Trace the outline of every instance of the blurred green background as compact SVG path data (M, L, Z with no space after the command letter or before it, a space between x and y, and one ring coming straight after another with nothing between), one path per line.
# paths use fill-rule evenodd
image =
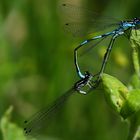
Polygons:
M78 80L75 69L73 59L73 50L81 40L73 38L63 31L62 22L57 5L62 2L59 0L15 0L11 1L7 0L0 0L0 119L9 107L11 104L13 107L13 111L11 115L11 122L15 123L19 128L22 128L24 120L30 117L34 113L54 100L70 88L74 82ZM99 140L126 140L128 133L128 123L122 122L121 118L108 107L104 98L104 94L102 90L97 90L86 96L84 96L77 94L71 97L64 107L63 111L55 116L55 121L52 120L53 124L47 128L48 132L44 134L45 139L82 140L92 140L90 139ZM139 16L139 9L140 1L138 0L79 0L69 0L69 3L76 5L84 5L99 12L104 15L105 14L115 18L126 19ZM127 84L130 79L131 74L134 72L131 56L131 48L129 42L122 39L115 44L117 45L113 49L110 61L105 72L115 76ZM12 136L5 140L16 140ZM97 60L93 60L94 65L98 65ZM3 139L3 135L1 131L0 135L0 139ZM96 52L100 55L102 51L102 47L100 52ZM13 134L18 132L16 131L12 131ZM9 135L7 131L5 135Z

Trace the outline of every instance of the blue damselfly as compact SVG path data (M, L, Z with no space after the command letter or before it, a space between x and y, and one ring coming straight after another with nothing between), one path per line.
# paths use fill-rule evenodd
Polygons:
M123 35L129 38L132 29L137 29L137 27L140 23L140 19L139 18L135 18L131 20L127 20L121 21L116 20L112 23L110 18L108 18L108 22L104 22L101 24L99 19L97 22L95 20L91 20L91 23L96 23L92 25L97 29L96 25L100 25L100 30L110 27L114 29L110 31L100 35L92 37L83 41L81 44L74 49L74 65L75 63L77 73L80 78L80 80L73 85L70 89L57 99L53 103L53 104L48 107L41 110L34 115L29 120L25 121L25 124L24 131L26 135L36 135L36 132L41 128L47 123L46 120L49 119L68 98L70 96L76 91L82 94L86 94L97 87L100 81L101 76L105 69L106 63L109 57L112 48L115 41L118 37ZM105 54L104 57L101 67L98 73L94 75L87 71L81 71L81 69L79 65L78 56L78 51L85 45L93 42L92 47L91 45L90 49L101 43L104 40L108 38L109 37L111 37L110 41ZM85 28L81 28L81 24L77 22L73 21L71 22L67 21L64 25L66 29L66 30L70 31L75 35L82 35L86 34L90 29L90 26L88 26L88 30ZM70 11L74 11L73 10L73 8L76 9L76 7L72 5L65 3L66 4L61 4L62 9ZM83 14L82 12L81 14L81 9L77 8L76 12L80 11L80 19ZM87 12L90 16L94 12L87 11L89 10L84 10L84 12ZM68 15L69 19L73 17ZM74 20L77 20L76 16ZM95 44L94 41L98 41ZM105 24L103 26L103 23L107 23Z
M110 37L110 40L104 56L100 70L97 73L98 76L97 77L96 81L98 84L104 71L111 51L115 41L118 37L123 36L124 36L129 39L131 32L133 29L136 30L140 24L140 18L134 18L130 20L125 20L121 21L112 19L114 20L111 23L111 18L107 18L105 17L102 22L101 24L101 20L98 20L96 21L97 14L93 12L86 9L82 9L79 7L77 7L68 3L63 3L62 5L61 3L61 8L65 11L67 11L63 13L70 14L72 15L67 15L67 17L70 17L70 21L69 19L64 23L65 29L71 32L75 35L79 35L80 34L85 35L83 34L88 34L90 29L92 29L90 32L91 33L93 29L93 32L94 32L97 30L102 30L108 28L113 28L113 29L100 35L94 36L81 42L74 50L74 62L78 76L81 78L83 78L86 76L82 73L84 73L81 69L79 65L78 56L78 51L86 45L90 43L92 44L90 48L87 50L89 50L98 45L104 40ZM83 26L80 24L79 17L84 19L85 25L87 22L88 26L84 28L80 27ZM109 22L104 22L105 20L105 18ZM75 12L76 13L71 13L71 12ZM84 16L80 16L84 14ZM93 42L98 41L95 43Z

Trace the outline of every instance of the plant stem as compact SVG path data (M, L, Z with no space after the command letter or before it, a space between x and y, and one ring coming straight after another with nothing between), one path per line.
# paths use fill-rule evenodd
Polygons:
M140 67L139 60L137 47L133 47L132 57L133 59L134 68L136 73L139 78L140 78Z
M140 111L134 115L130 118L130 125L129 134L127 140L139 140L140 138Z

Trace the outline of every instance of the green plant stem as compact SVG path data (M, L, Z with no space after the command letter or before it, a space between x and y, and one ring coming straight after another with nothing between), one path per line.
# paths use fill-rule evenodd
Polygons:
M127 140L139 140L140 138L140 134L139 136L140 131L139 127L140 129L140 111L134 115L130 118L130 125L129 134Z
M134 140L140 140L140 125L139 125L135 135Z
M139 78L140 78L140 67L139 60L138 51L136 47L133 47L133 50L132 55L134 67L135 71Z
M140 65L139 60L138 47L140 47L139 38L140 40L140 31L138 30L132 30L130 39L131 43L131 46L133 50L132 53L132 57L135 71L139 78L140 78Z
M131 46L133 50L132 53L132 58L135 72L138 78L140 79L140 66L139 59L138 48L140 45L139 41L140 37L139 39L140 31L138 30L132 30L130 39L131 41ZM127 140L139 140L140 138L140 111L139 111L133 115L129 120L130 126L128 138Z

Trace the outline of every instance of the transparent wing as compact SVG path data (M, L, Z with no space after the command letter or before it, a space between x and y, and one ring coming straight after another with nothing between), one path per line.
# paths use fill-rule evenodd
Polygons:
M72 88L66 92L55 101L54 100L53 104L48 107L41 110L35 114L28 120L24 122L24 134L28 136L37 136L39 135L39 131L43 129L41 128L47 127L49 122L49 119L51 119L57 111L58 110L61 108L64 103L68 98L69 96L73 94L75 90L73 89L75 88Z
M81 53L80 57L81 57L90 52L91 50L92 52L92 49L102 43L107 37L104 37L100 39L99 40L94 42L93 40L93 42L95 43L91 44L86 45L89 46L84 49L85 51Z
M84 8L69 4L70 3L63 3L59 5L59 6L61 10L61 16L63 17L64 25L64 29L69 32L70 32L75 36L84 36L91 33L98 31L100 31L107 28L114 27L114 29L119 26L120 22L121 21L114 18L112 18L105 16L103 17L95 12L93 12Z
M60 3L59 6L62 12L61 14L62 14L68 18L77 20L82 19L80 18L85 18L90 21L94 22L100 17L102 16L96 12L94 12L91 10L84 8L86 7L81 7L67 3ZM105 16L103 17L102 18L103 21L108 21L112 23L113 20L116 24L116 22L120 22L121 21L117 19L112 17Z
M104 24L103 26L101 22L100 24L98 20L98 24L97 22L92 24L91 23L81 22L71 21L73 22L70 22L64 23L64 29L66 32L73 33L71 34L75 37L79 37L86 36L93 33L107 29L110 31L113 30L118 27L118 24L114 23L110 24L109 23L106 25Z

